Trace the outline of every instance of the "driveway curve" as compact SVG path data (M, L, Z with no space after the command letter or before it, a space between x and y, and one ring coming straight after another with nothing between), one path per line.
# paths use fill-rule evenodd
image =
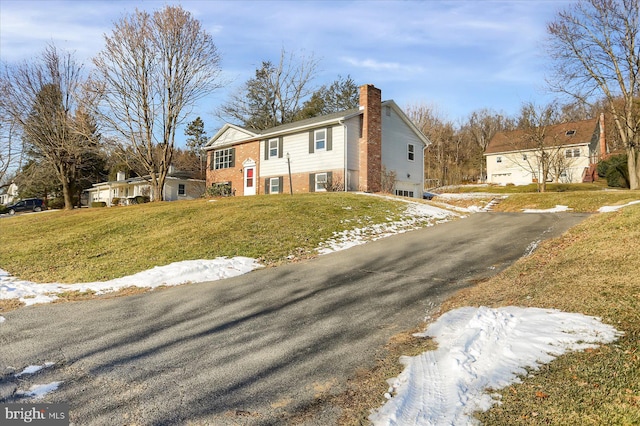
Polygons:
M16 392L37 384L63 382L57 390L45 396L44 401L70 403L72 422L79 425L286 424L287 419L315 403L322 394L341 392L346 381L359 367L372 365L378 352L395 333L413 328L453 292L499 272L530 251L541 241L559 235L585 218L585 214L537 214L479 213L464 219L398 235L299 263L267 268L222 281L193 284L128 297L27 307L4 314L6 321L0 325L0 402L19 402ZM339 413L328 406L308 424L334 424ZM55 363L33 375L14 376L28 365L44 365L47 361Z

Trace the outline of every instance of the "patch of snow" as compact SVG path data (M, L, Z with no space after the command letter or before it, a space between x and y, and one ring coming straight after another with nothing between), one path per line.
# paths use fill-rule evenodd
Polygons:
M27 305L42 303L48 303L56 299L55 294L68 291L93 291L99 294L117 291L121 289L134 286L136 287L155 288L159 286L174 286L192 282L201 282L212 281L241 275L263 266L254 259L245 257L235 257L233 258L218 258L211 260L193 260L178 262L163 266L159 266L133 275L102 282L98 282L74 284L61 284L57 283L39 284L12 277L8 272L0 269L0 299L18 299Z
M371 415L370 419L374 425L426 425L445 424L466 425L479 423L471 416L474 411L485 411L498 401L486 392L487 389L499 389L519 381L519 376L527 374L527 369L536 369L541 365L568 351L582 350L613 341L622 334L612 327L601 323L598 318L550 309L507 307L497 309L465 307L445 313L421 335L434 337L438 344L438 349L413 357L401 357L405 370L396 378L390 381L395 394L386 404Z
M58 389L58 387L64 382L58 381L45 384L34 385L30 387L28 391L16 391L16 396L23 398L29 398L40 399L44 397L45 395Z
M39 371L45 368L47 368L54 365L54 363L52 362L45 362L45 364L41 365L31 365L26 367L22 372L15 374L15 377L19 377L23 375L30 374L34 374Z
M405 199L388 196L384 196L373 194L366 194L372 196L376 196L384 198L407 203L407 207L403 213L402 217L398 220L380 224L374 224L339 232L334 232L333 236L327 241L321 244L316 250L321 255L343 250L359 245L397 234L447 221L459 215L450 211L430 205Z
M615 206L604 206L600 208L599 208L598 212L601 213L614 212L620 210L621 208L640 203L640 200L636 200L638 201L633 201L623 205Z
M1 316L0 317L0 324L4 322L5 320L6 322L6 318L5 318Z
M560 205L556 205L555 208L545 209L525 209L524 208L523 213L552 213L563 212L571 210L573 210L567 206Z

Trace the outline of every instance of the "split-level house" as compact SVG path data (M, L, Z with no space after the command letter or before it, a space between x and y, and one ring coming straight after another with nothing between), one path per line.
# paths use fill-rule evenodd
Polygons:
M380 90L372 85L360 86L359 108L299 121L260 131L247 129L231 124L225 124L207 143L204 148L207 152L207 186L223 189L226 193L246 196L260 194L319 192L328 190L381 192L384 178L392 181L392 193L421 199L424 185L424 151L429 141L392 99L382 102Z
M487 176L488 183L524 185L540 180L543 168L539 159L544 155L550 165L546 178L547 182L571 183L590 182L596 179L597 163L607 155L607 148L604 129L604 113L598 118L549 126L544 129L544 139L542 144L532 141L531 132L520 130L497 133L491 140L485 152Z

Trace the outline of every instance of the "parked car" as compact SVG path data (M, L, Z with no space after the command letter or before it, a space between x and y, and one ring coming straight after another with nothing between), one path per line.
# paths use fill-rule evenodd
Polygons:
M438 194L433 193L429 192L424 192L423 195L423 199L430 200L432 200L434 197L438 195Z
M11 205L7 206L8 212L11 215L15 214L16 212L27 211L39 212L45 209L44 203L42 199L31 198L27 199L21 200Z

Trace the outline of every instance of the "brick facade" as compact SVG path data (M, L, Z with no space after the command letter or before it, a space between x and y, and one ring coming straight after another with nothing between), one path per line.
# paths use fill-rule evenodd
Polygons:
M359 181L359 189L369 192L381 192L382 164L381 151L382 131L381 90L371 85L365 85L360 87L360 107L364 107L363 114L362 134L359 140L359 162L360 166Z
M244 195L244 185L243 162L248 159L254 160L256 164L255 176L259 177L260 145L259 141L252 141L234 146L234 167L216 170L212 170L213 158L215 150L208 151L207 161L206 184L208 188L216 183L231 182L232 190L236 196L240 196ZM259 180L257 182L256 193L259 194L263 192Z

